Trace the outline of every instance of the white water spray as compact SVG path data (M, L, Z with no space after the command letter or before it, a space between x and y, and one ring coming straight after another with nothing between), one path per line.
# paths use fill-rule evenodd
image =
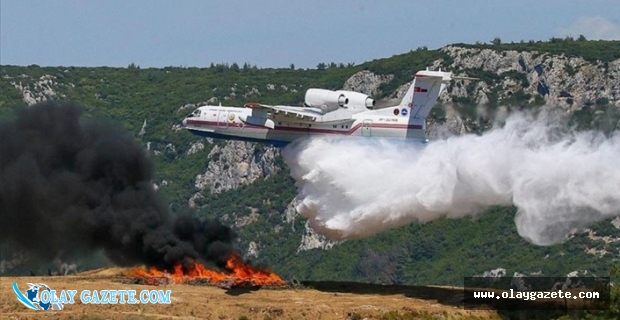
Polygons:
M417 144L374 139L351 139L317 138L286 148L283 153L299 189L297 210L309 219L312 228L332 239L341 239L368 236L390 228L414 222L426 222L442 217L456 218L476 215L487 207L497 205L515 205L518 209L515 221L519 234L535 244L548 245L563 241L572 230L583 228L597 221L620 215L620 136L619 132L607 137L597 132L574 132L566 129L559 119L548 115L535 116L519 113L509 116L505 123L481 135L468 134L422 144Z

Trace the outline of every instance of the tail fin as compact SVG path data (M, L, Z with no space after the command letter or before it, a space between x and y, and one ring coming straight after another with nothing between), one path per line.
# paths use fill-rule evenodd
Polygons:
M452 72L432 71L426 70L424 71L418 71L415 76L414 80L401 102L400 106L407 106L411 107L410 117L416 119L425 119L430 112L440 94L445 90L447 84L452 78Z

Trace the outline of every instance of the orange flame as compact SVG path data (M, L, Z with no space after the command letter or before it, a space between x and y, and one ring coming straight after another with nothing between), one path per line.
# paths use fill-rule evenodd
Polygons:
M213 285L225 285L230 287L242 285L261 286L283 286L287 283L278 275L270 271L260 269L244 263L238 255L233 255L226 261L226 269L230 272L223 272L208 269L206 266L198 262L193 262L186 271L180 263L176 264L171 272L161 270L155 267L138 267L130 270L128 275L134 277L141 279L148 284L156 284L162 281L166 283L186 283L198 281L205 281Z

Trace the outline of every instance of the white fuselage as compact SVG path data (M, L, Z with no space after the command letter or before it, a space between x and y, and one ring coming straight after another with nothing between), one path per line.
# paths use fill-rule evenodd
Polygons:
M239 140L262 141L278 145L287 143L301 138L324 135L341 136L379 137L401 139L425 139L425 123L424 118L418 118L412 114L409 106L392 107L376 110L368 110L352 114L345 120L341 119L332 121L328 119L318 122L303 120L296 121L279 114L272 114L273 130L263 125L252 124L242 120L252 115L252 108L213 106L202 106L192 115L183 120L183 125L194 134L210 137Z
M351 136L425 140L425 120L440 94L446 89L446 83L453 77L450 72L424 70L417 72L412 83L399 104L395 106L376 110L369 109L374 103L373 99L363 93L341 90L335 91L311 88L306 91L304 107L274 106L249 103L244 107L202 106L182 121L185 128L198 135L227 139L262 141L274 144L284 144L302 138L317 136Z

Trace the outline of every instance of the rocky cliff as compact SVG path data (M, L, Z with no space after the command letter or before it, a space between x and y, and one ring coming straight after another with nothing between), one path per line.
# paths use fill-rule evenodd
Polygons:
M198 199L202 198L204 192L215 194L235 189L241 186L247 185L261 178L265 178L278 171L280 167L276 166L275 161L279 155L279 151L275 147L269 146L263 146L247 142L235 141L227 141L219 145L215 145L207 155L208 160L208 164L204 172L196 175L194 186L197 191L188 201L190 207L195 207ZM200 148L201 142L196 142L189 148L188 153L193 154L205 147Z

